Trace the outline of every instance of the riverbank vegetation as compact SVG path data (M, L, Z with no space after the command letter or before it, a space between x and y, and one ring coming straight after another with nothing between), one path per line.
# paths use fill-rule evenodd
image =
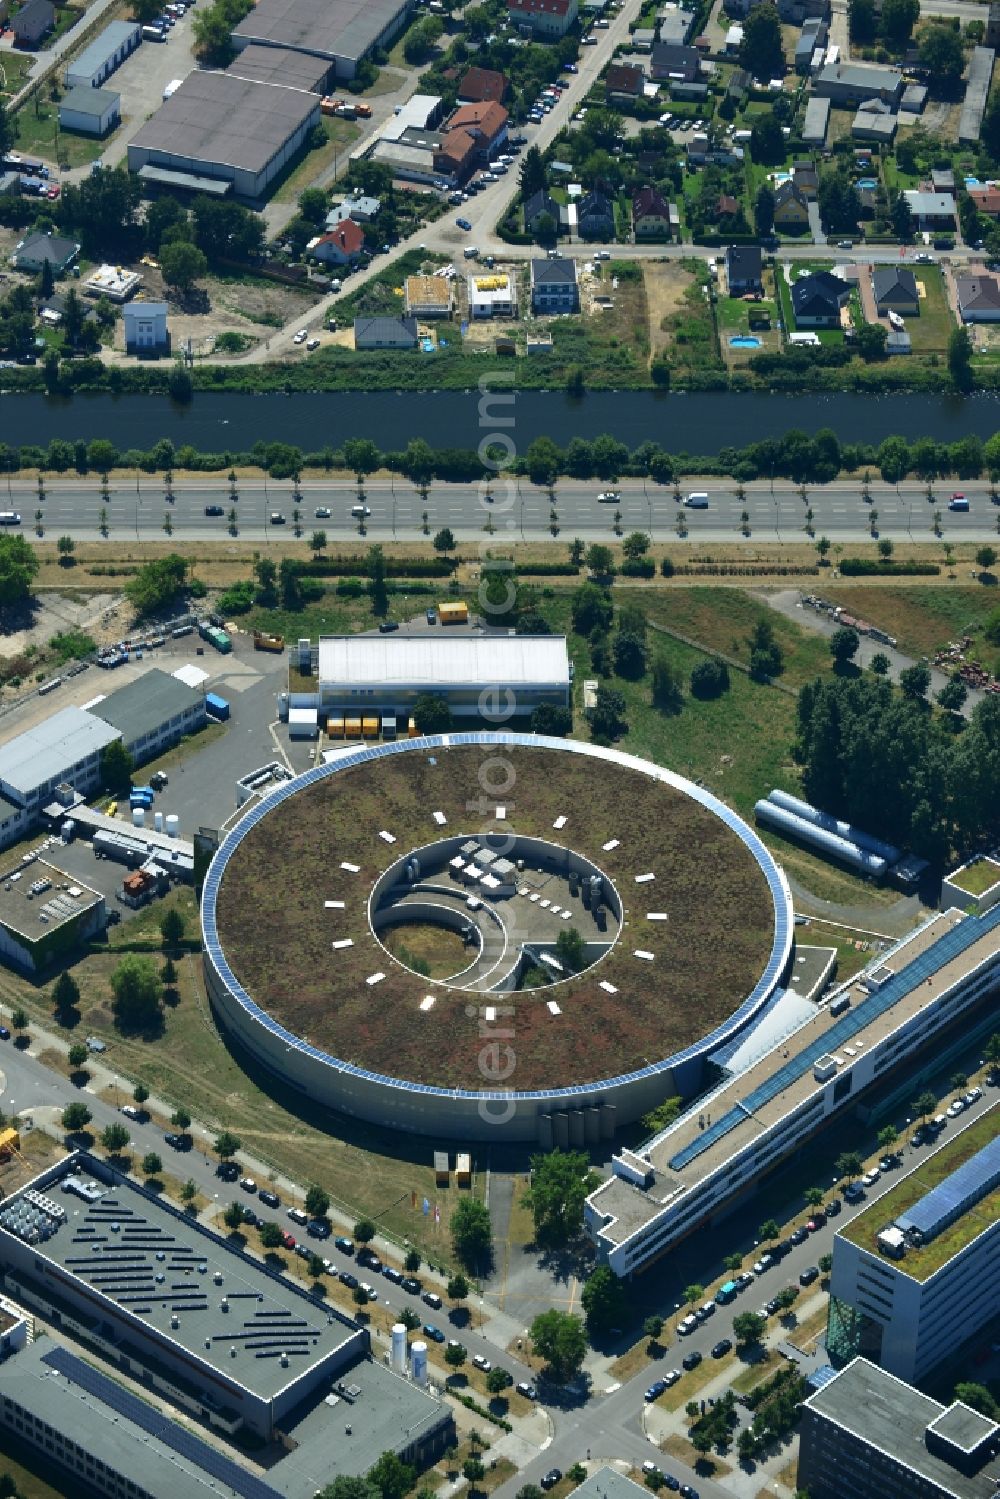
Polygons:
M936 496L935 482L953 477L963 480L989 478L993 503L1000 503L1000 431L985 440L973 434L950 443L888 435L879 444L843 442L829 427L811 435L797 429L738 448L726 446L714 455L669 451L649 440L632 449L610 434L574 438L562 449L549 437L537 437L522 454L508 460L506 453L458 448L433 449L424 439L412 439L403 450L382 450L369 439L350 439L341 447L306 451L282 441L256 442L249 451L204 451L163 438L150 449L120 449L107 439L52 439L46 447L0 442L0 474L22 472L106 476L115 471L170 475L176 471L211 473L254 468L274 478L299 480L304 472L350 471L363 484L364 476L380 470L401 474L419 486L434 482L501 482L503 475L525 477L538 486L554 486L560 477L613 481L627 477L650 478L660 484L675 486L675 498L681 498L680 481L686 476L732 478L739 486L758 479L788 479L801 487L805 510L809 485L827 484L844 475L857 479L862 500L871 501L870 484L876 478L893 485L914 477L923 483L928 502L946 503L945 495Z

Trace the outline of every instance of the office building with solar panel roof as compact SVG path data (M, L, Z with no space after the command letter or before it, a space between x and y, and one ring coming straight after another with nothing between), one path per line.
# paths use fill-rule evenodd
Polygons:
M827 1344L832 1361L839 1366L856 1356L865 1357L899 1378L914 1384L980 1334L1000 1304L1000 1104L961 1130L961 1115L948 1126L957 1133L937 1150L918 1152L919 1163L889 1191L835 1235Z
M206 1490L247 1499L308 1499L335 1476L365 1474L387 1449L421 1465L444 1450L455 1434L450 1410L416 1379L372 1359L368 1330L85 1152L77 1152L49 1168L0 1205L0 1269L5 1290L52 1329L54 1337L37 1342L0 1365L0 1423L103 1494L170 1499ZM250 1435L256 1460L227 1439Z
M1000 985L1000 905L982 916L939 913L875 960L864 971L825 996L812 1015L790 1034L774 1038L755 1054L719 1059L727 1071L722 1082L675 1122L641 1146L614 1156L613 1174L586 1199L585 1223L601 1257L620 1277L643 1271L695 1230L720 1221L748 1201L764 1178L839 1114L855 1107L864 1092L905 1072L933 1048L939 1052L984 1019Z

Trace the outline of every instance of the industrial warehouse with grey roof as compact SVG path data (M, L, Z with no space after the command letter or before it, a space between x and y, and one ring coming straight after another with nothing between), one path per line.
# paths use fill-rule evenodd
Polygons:
M252 43L244 48L228 66L227 72L241 78L264 83L273 83L310 92L324 92L331 67L328 59L289 49Z
M206 178L228 182L236 195L249 200L261 199L274 179L292 159L320 118L320 100L316 95L303 90L243 78L230 73L195 71L188 75L174 93L140 129L128 146L128 169L154 181L159 172L167 171L194 179Z
M118 732L135 763L141 763L184 735L193 732L206 722L205 694L159 668L153 668L95 704L90 711Z
M353 79L359 63L372 51L389 43L403 27L413 7L413 0L259 0L250 13L233 31L233 44L240 49L252 43L304 52L329 59L335 65L338 78Z
M275 1424L324 1380L344 1371L368 1353L368 1333L341 1314L93 1158L80 1151L40 1175L31 1186L62 1209L62 1219L32 1211L32 1200L21 1193L5 1200L0 1210L0 1258L8 1286L15 1282L17 1299L41 1308L50 1304L89 1328L98 1345L117 1359L129 1348L131 1357L156 1365L164 1382L189 1398L209 1387L215 1391L215 1409L233 1430L243 1424L269 1440Z

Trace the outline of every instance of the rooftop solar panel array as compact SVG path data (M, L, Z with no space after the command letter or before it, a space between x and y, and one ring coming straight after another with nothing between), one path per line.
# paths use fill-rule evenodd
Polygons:
M826 1029L718 1120L670 1159L669 1166L678 1171L694 1160L718 1140L808 1072L821 1056L836 1052L878 1017L888 1011L921 983L929 979L981 937L1000 927L1000 905L981 917L967 916L897 972L881 987Z
M896 1226L905 1233L918 1233L924 1242L933 1239L1000 1185L1000 1135L955 1170L896 1220Z
M57 1346L46 1352L42 1361L57 1373L65 1377L89 1395L144 1432L245 1499L281 1499L279 1492L208 1444L195 1434L176 1424L154 1407L134 1395L64 1348Z

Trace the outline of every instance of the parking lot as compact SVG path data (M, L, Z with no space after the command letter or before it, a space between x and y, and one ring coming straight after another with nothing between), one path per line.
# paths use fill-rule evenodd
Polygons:
M103 165L114 166L125 159L128 142L142 125L161 106L164 87L174 79L182 79L196 67L192 51L193 12L189 11L168 30L166 40L161 43L144 40L132 55L114 73L105 86L121 95L122 124L110 139L102 155Z

